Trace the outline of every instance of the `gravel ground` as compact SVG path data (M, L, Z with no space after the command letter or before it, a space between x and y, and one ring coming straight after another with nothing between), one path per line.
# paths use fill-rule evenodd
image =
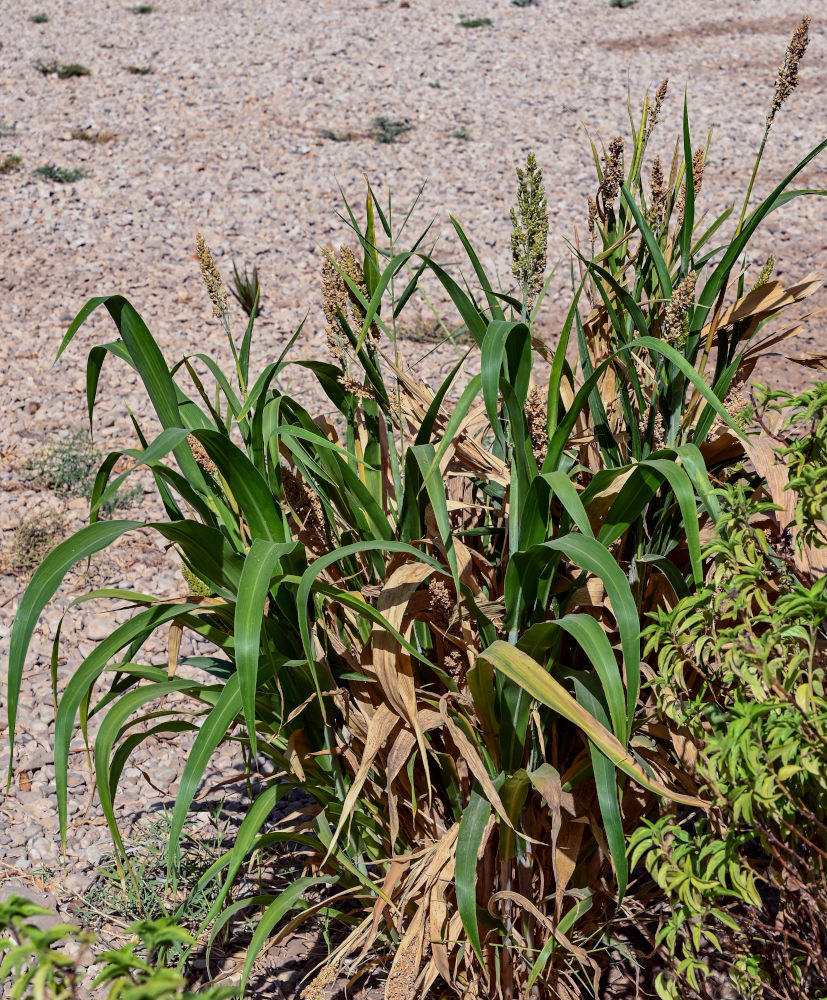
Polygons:
M685 86L696 138L714 129L701 203L712 212L738 200L746 185L784 47L803 10L788 0L697 0L692 4L650 0L619 10L600 0L541 0L522 8L506 0L402 1L158 0L150 14L134 14L125 0L7 0L0 8L0 157L21 156L21 169L0 174L0 286L5 334L0 343L0 381L5 419L0 426L0 543L7 552L17 523L35 510L63 510L67 529L82 524L84 501L66 503L21 482L20 464L44 443L67 435L83 422L85 356L92 345L115 335L106 315L93 315L55 368L49 367L63 331L87 297L120 291L132 299L170 359L205 349L227 362L225 346L192 256L196 231L203 231L226 278L233 262L257 266L264 292L254 363L270 361L310 310L302 352L323 354L324 338L318 281L322 248L346 237L339 185L353 204L362 203L365 173L382 194L392 188L397 221L427 180L409 227L414 234L434 218L441 259L457 259L448 216L456 214L489 269L507 280L514 169L532 148L545 172L551 228L550 257L566 260L565 238L585 229L586 202L595 187L588 138L627 132L626 95L634 107L667 76L671 94L652 144L668 156L677 136ZM1 804L0 865L16 877L43 864L56 870L49 887L59 900L84 891L109 835L93 797L83 753L73 754L67 868L59 870L52 749L53 717L48 665L53 631L73 595L89 587L90 576L78 574L44 615L30 651L21 704L14 783ZM760 196L826 134L827 21L814 21L799 88L778 116L755 191ZM755 244L753 262L777 255L777 276L798 279L827 261L825 203L811 197L773 214ZM185 748L155 742L137 753L124 774L119 810L125 824L172 801ZM156 542L143 538L92 564L90 579L169 595L185 592L179 574ZM133 445L126 406L146 421L148 411L135 377L110 360L104 372L94 433L104 449ZM58 673L61 686L115 617L80 607L65 622ZM7 572L0 597L0 655L6 657L9 630L24 580ZM542 328L552 342L566 304L565 265L546 302ZM373 141L370 123L379 116L405 121L413 128L392 144ZM780 356L757 374L789 388L805 378ZM88 171L87 178L61 185L33 173L45 164ZM91 75L62 80L35 67L54 61L88 66ZM827 186L823 159L807 167L796 186ZM799 352L823 348L823 319L796 342ZM443 350L428 357L419 370L436 378L454 357ZM90 143L71 138L79 130L115 133L113 141ZM316 403L312 385L296 374L290 388ZM213 761L212 779L235 766L226 753ZM490 19L491 25L462 27L463 16ZM8 765L8 748L0 749L0 772ZM408 359L427 350L412 344ZM31 21L41 8L48 21Z

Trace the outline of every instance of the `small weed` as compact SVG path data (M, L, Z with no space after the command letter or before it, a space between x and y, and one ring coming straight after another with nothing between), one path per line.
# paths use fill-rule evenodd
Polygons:
M625 8L633 6L638 0L609 0L609 6L619 8Z
M170 818L166 813L134 830L131 837L132 843L127 849L135 881L129 878L122 881L114 858L104 859L98 867L96 879L86 892L79 906L79 917L84 926L95 926L103 915L113 915L126 920L159 919L173 913L186 924L196 926L209 911L217 886L215 879L202 887L198 885L200 878L222 854L227 833L227 821L220 818L220 811L210 818L211 829L197 832L187 829L181 847L180 857L173 869L171 881L167 882L167 859L170 846Z
M537 4L537 0L511 0L512 5L522 8L531 6L535 6Z
M371 124L374 130L374 137L377 142L384 143L393 143L397 137L414 128L414 126L403 121L391 119L384 116L374 118Z
M489 17L474 18L469 18L464 15L460 16L459 26L468 29L489 26L493 23Z
M7 137L16 134L16 123L9 123L0 115L0 137Z
M49 22L49 16L44 12L40 12L30 16L29 20L35 24L41 24Z
M340 142L350 141L358 137L355 133L349 132L340 133L329 129L322 129L319 133L320 137L331 141Z
M41 512L21 521L15 529L11 553L7 565L12 571L28 573L35 569L62 538L64 534L64 524L61 516L55 512Z
M126 71L134 75L140 75L142 76L154 74L154 69L150 66L142 66L130 65L126 67Z
M462 126L449 133L449 135L454 138L467 141L471 139L471 135L470 134L465 126Z
M90 143L99 144L117 140L118 135L114 133L106 131L98 132L97 133L81 129L76 129L71 132L71 138L78 141L82 141Z
M25 462L22 468L23 476L35 485L61 495L90 497L98 468L104 456L96 447L85 430L80 429L68 438L52 443ZM101 507L101 514L111 515L117 509L133 506L142 496L141 487L136 483L127 489L118 492L113 499Z
M155 9L153 5L146 4L142 4L129 8L132 13L136 15L141 15L148 14L152 13Z
M230 291L249 317L255 318L260 312L260 285L257 269L254 265L250 274L245 267L243 273L239 271L233 262L233 277Z
M438 345L446 343L460 344L472 342L466 326L453 331L448 328L443 321L433 316L434 315L412 317L399 329L398 338L400 342L411 342L419 344L429 344Z
M70 183L84 178L88 176L88 171L83 168L70 169L66 168L58 167L52 164L46 164L36 169L35 174L47 180L57 183Z
M18 170L22 163L22 158L18 155L7 155L0 162L0 174L7 174Z
M87 76L91 75L91 71L83 65L78 63L61 64L56 61L49 63L37 62L36 69L43 75L56 75L60 79Z
M429 81L428 86L435 89L442 89L442 84L438 81Z

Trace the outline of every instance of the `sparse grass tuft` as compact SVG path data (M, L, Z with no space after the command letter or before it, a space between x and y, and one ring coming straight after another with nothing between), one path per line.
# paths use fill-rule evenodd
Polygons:
M12 549L6 566L13 572L29 573L37 567L64 535L64 523L62 517L57 512L40 512L22 520L15 529Z
M62 64L55 61L49 63L40 62L36 63L36 69L43 75L56 75L60 79L66 79L76 77L88 76L92 73L87 67L78 63Z
M522 8L537 5L537 0L511 0L512 5Z
M114 858L104 858L97 868L97 877L85 893L77 914L84 926L96 928L106 916L116 916L122 920L162 919L174 912L188 926L195 928L208 911L217 891L216 881L212 880L202 887L198 885L200 878L223 853L228 823L217 815L210 817L210 829L193 830L192 824L188 824L180 857L173 867L171 880L167 881L167 860L170 843L170 816L163 814L133 829L130 839L133 843L130 849L132 869L135 878L122 881Z
M140 75L142 76L154 74L154 69L150 66L142 66L130 65L126 67L126 71L134 75Z
M252 271L248 273L246 266L241 273L233 262L233 277L230 289L232 294L242 307L247 315L255 318L260 312L260 286L257 268L253 266Z
M23 464L22 475L32 484L60 495L91 497L97 470L104 456L92 441L85 430L80 429L69 437L52 443L37 453ZM111 514L117 509L130 507L140 499L142 492L141 487L134 483L129 489L117 493L113 499L102 506L102 513Z
M35 174L47 180L57 183L70 183L84 178L88 176L88 171L84 168L75 168L73 169L58 167L53 164L47 164L35 169Z
M22 157L10 154L4 157L0 163L0 174L5 174L17 171L20 167L22 163Z
M442 89L442 84L438 81L429 81L428 86L434 89Z
M132 13L137 15L141 15L148 14L152 13L155 9L153 5L146 4L142 4L129 8Z
M406 122L389 118L384 116L374 118L371 124L374 130L374 137L377 142L384 143L393 143L401 135L413 129L414 126Z
M355 133L349 132L336 132L335 130L327 129L321 129L319 133L320 137L331 141L340 142L351 141L359 137Z
M609 7L625 8L633 6L638 0L609 0Z
M458 23L460 27L468 29L489 26L493 23L489 17L469 18L462 14Z
M76 129L71 132L71 138L78 141L82 141L95 144L101 144L117 140L118 134L106 131L98 132L92 132L88 130Z
M49 22L49 16L44 12L40 12L30 16L29 20L35 24L41 24Z
M9 123L0 115L0 137L7 137L16 133L16 123Z
M449 133L450 137L467 141L471 139L471 136L466 127L467 126L461 126Z

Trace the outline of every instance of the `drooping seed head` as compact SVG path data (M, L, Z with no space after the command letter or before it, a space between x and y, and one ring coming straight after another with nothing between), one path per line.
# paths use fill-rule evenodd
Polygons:
M368 301L369 297L362 267L357 260L350 246L342 245L339 252L339 259L342 269L358 289L364 299ZM343 282L350 305L351 312L356 327L361 328L365 319L365 310L356 295L347 283ZM368 330L366 338L369 348L374 348L378 345L379 333L376 323L372 322Z
M664 79L656 92L654 104L650 107L645 128L645 140L648 140L654 128L658 123L664 100L666 96L668 84L668 79Z
M604 205L607 206L613 202L624 179L622 159L623 155L624 141L621 136L617 136L611 140L605 160L604 178L600 189L603 199Z
M341 326L340 315L345 315L347 304L347 292L345 283L337 267L336 256L326 251L322 267L322 285L323 307L327 323L326 328L328 347L331 356L338 361L344 360L345 356L343 333Z
M546 457L548 446L547 404L543 395L537 387L533 385L528 394L525 409L525 413L532 444L532 448L538 467L541 467Z
M193 434L187 434L187 441L194 458L199 467L210 477L217 480L219 475L218 470L214 462L209 457L201 442Z
M597 203L593 197L589 197L588 202L588 231L591 244L593 245L596 239L596 227Z
M661 331L662 339L669 343L681 346L685 340L687 331L687 314L694 301L694 295L697 276L695 270L689 272L684 279L673 291L672 297L666 309L662 323Z
M659 156L655 156L652 167L651 180L651 201L649 211L649 225L658 226L662 223L667 199L667 189L664 179L662 164Z

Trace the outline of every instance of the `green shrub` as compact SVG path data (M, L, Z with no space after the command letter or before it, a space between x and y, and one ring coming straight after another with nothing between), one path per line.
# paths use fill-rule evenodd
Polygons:
M40 12L30 16L29 20L33 23L37 24L41 24L46 23L50 20L48 15L44 12Z
M96 475L104 456L94 444L85 430L80 429L67 438L53 442L26 461L22 469L23 478L41 488L50 490L57 494L90 498L93 493ZM132 507L142 497L142 490L135 484L128 489L117 493L102 507L102 512L110 516L116 509Z
M119 135L108 131L94 132L89 130L81 129L76 129L71 132L71 137L73 140L86 142L96 144L101 144L117 140Z
M239 339L232 333L225 285L201 236L196 243L206 289L227 338L231 375L204 354L168 362L135 308L122 296L92 299L68 328L58 358L95 307L106 306L121 338L93 350L86 377L91 400L107 352L128 363L142 379L162 431L121 453L153 474L167 519L98 522L98 512L130 474L112 475L118 452L107 458L93 488L89 525L48 556L31 581L14 620L9 657L9 730L13 737L26 650L37 619L71 565L139 528L157 533L208 592L173 601L115 591L135 612L77 668L57 707L54 756L61 830L67 822L66 761L78 714L100 723L94 751L97 786L120 865L131 870L113 808L122 770L150 718L154 732L195 732L172 817L169 866L210 756L226 741L240 745L250 768L274 775L248 806L233 846L214 867L223 883L201 927L223 928L245 904L263 911L244 964L243 984L268 937L320 912L342 928L310 993L331 982L346 961L351 975L385 961L388 995L426 992L439 976L460 996L579 996L599 984L615 945L614 922L629 885L627 840L664 798L698 810L700 777L671 765L678 724L655 715L640 656L640 623L703 587L711 555L702 549L700 527L719 522L722 502L712 486L741 474L746 449L737 389L765 344L765 322L815 290L766 280L749 292L740 264L758 224L793 195L787 188L827 143L815 148L754 208L749 188L736 231L720 251L711 242L733 209L706 223L697 208L707 145L693 147L687 113L671 170L653 160L651 186L643 178L647 142L661 112L665 84L633 125L628 154L619 136L595 160L598 187L589 207L589 245L577 255L571 306L554 350L537 339L535 322L546 290L547 210L541 172L532 157L520 172L512 236L512 287L495 287L458 222L452 222L465 254L464 285L422 249L427 231L413 239L368 185L364 222L346 205L353 241L325 254L321 283L329 354L312 360L294 352L303 330L259 374L250 370L253 319ZM426 272L453 302L479 372L460 383L465 354L435 393L408 372L398 334ZM226 906L242 866L286 841L300 844L307 875ZM152 636L171 622L213 652L181 660L174 674L141 652ZM328 399L327 415L315 418L282 386L293 365L313 374ZM277 802L296 786L307 796L296 815L273 830L264 824ZM166 700L173 692L190 700L187 711ZM580 355L575 368L566 359L572 337Z
M257 268L253 266L252 271L248 272L245 266L244 272L239 272L234 262L231 292L249 317L255 318L260 312L260 286Z
M14 530L13 541L8 566L12 571L29 573L36 568L63 537L65 532L63 520L60 515L48 512L32 515L21 520Z
M33 921L51 913L24 897L13 896L0 905L0 979L12 985L10 996L14 1000L79 1000L81 983L88 968L94 961L102 966L93 981L92 988L106 988L107 996L143 1000L223 1000L233 994L232 989L212 986L196 993L187 992L184 977L163 965L163 955L177 945L194 943L193 939L169 920L137 921L127 929L133 941L118 950L110 949L99 955L94 954L95 937L71 924L58 924L42 928Z
M761 996L768 985L776 997L824 996L827 987L827 786L827 577L803 579L787 536L777 520L777 504L754 498L762 485L747 481L732 485L725 493L715 539L707 547L711 567L706 581L671 611L661 610L648 632L649 649L658 656L654 683L660 715L694 743L692 770L714 808L709 821L669 815L633 835L633 863L640 857L670 901L673 915L658 935L675 963L657 982L660 996L684 997L686 980L696 996L709 969L707 945L724 950L732 963L731 977L740 997ZM792 401L795 413L805 412L813 399L827 399L827 382ZM827 441L824 423L785 450L795 456L803 439L822 449ZM701 869L688 880L685 858ZM797 495L799 506L808 507L808 498Z
M389 118L385 116L376 117L372 122L372 126L374 130L374 137L377 142L386 144L395 142L399 136L413 129L414 126L406 122Z
M4 157L0 163L0 174L5 174L17 171L22 166L22 156L9 154Z
M35 169L34 173L38 176L55 183L72 183L78 180L88 177L88 171L84 168L68 168L58 167L53 164L47 164Z
M151 75L155 72L152 66L142 66L130 65L126 67L127 72L133 75L139 75L143 76L147 75Z
M91 71L86 67L78 63L62 64L55 61L48 63L37 62L36 67L42 75L57 75L59 79L66 79L91 75Z

